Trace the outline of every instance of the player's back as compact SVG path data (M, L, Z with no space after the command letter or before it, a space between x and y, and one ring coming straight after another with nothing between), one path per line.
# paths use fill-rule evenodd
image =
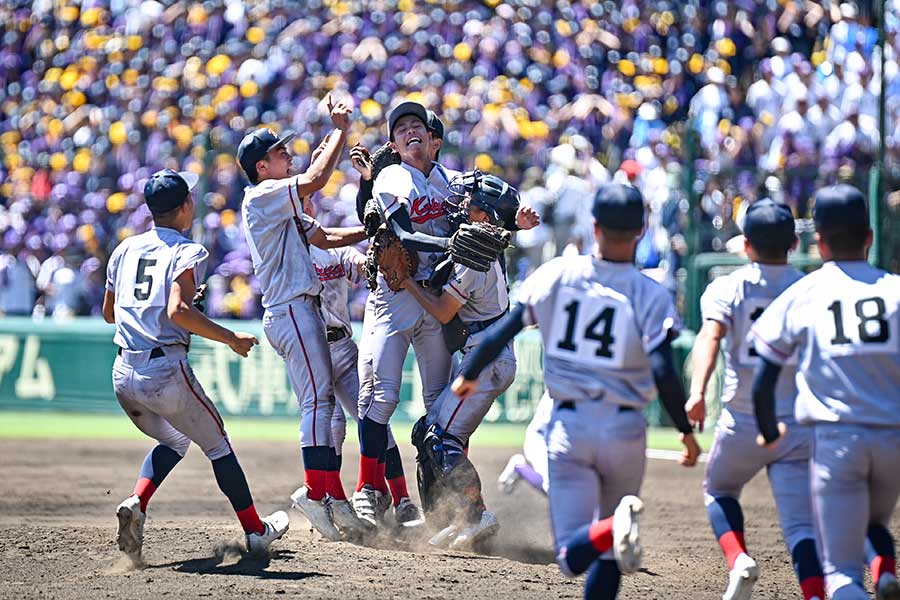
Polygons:
M709 285L701 298L701 308L704 319L711 319L723 323L727 328L724 347L725 373L722 400L732 410L745 413L753 413L751 385L755 369L759 363L759 358L748 335L752 324L772 301L791 285L803 277L803 273L788 265L772 265L753 263L718 278ZM776 412L780 416L793 414L796 391L794 376L796 365L796 355L786 363L776 391Z
M167 307L173 281L187 269L194 269L203 263L209 255L206 249L190 240L174 229L158 227L145 233L128 238L115 249L110 259L107 276L107 286L115 292L115 318L116 330L114 341L120 347L132 350L147 350L166 345L179 344L188 345L190 338L189 332L172 322L167 313ZM195 272L195 284L201 274Z
M878 269L863 261L828 262L792 286L773 303L753 329L759 352L772 355L784 354L790 341L799 346L797 417L806 421L844 422L900 426L900 277Z
M640 273L633 264L606 261L589 255L575 258L557 258L541 267L524 282L519 300L527 305L525 320L540 327L544 345L545 382L553 400L587 401L600 399L625 406L642 407L655 397L655 387L648 354L665 340L671 331L677 331L680 324L671 296L662 286Z

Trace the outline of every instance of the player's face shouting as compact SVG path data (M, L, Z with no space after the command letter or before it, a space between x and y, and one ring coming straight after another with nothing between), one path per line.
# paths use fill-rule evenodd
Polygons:
M422 121L413 115L407 115L398 120L394 129L394 144L404 161L415 163L425 158L429 161L432 153L432 137Z

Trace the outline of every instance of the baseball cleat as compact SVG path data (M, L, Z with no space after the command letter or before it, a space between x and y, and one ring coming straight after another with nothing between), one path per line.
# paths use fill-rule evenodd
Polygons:
M305 486L301 486L291 495L292 507L302 512L309 522L312 527L318 531L322 536L331 541L337 541L341 539L341 536L334 524L331 512L324 500L313 500L308 497L308 490Z
M613 547L616 560L620 570L624 574L633 573L639 568L642 556L642 550L639 533L639 516L643 509L643 503L637 496L629 495L622 498L613 515Z
M471 550L478 543L496 534L500 527L498 520L491 512L486 510L482 512L480 520L478 524L467 527L461 530L450 543L450 548L454 550Z
M876 600L900 600L900 584L898 581L897 577L889 573L884 573L879 579L876 591Z
M436 534L429 540L428 544L434 547L444 548L449 546L449 545L456 536L459 528L455 525L449 525Z
M265 553L270 545L275 541L281 538L289 529L290 521L286 512L282 511L277 511L262 519L264 530L262 533L246 533L246 544L248 553L253 554L260 554Z
M344 533L355 532L361 533L371 529L371 525L366 521L359 518L348 500L336 500L332 498L328 498L328 502L331 512L334 524Z
M362 489L354 493L352 500L352 504L358 518L366 522L372 527L378 527L376 512L379 505L379 500L383 495L370 485L365 484Z
M133 561L139 561L141 557L145 516L140 507L140 499L136 496L130 496L117 507L116 514L118 520L117 541L120 550L124 552Z
M400 501L398 505L394 507L394 515L395 521L399 526L414 527L424 523L424 517L420 508L413 503L408 497L404 497Z
M521 477L516 468L521 465L528 463L522 454L514 454L509 460L506 466L498 478L497 485L500 492L506 494L511 494Z
M376 518L379 522L383 522L386 513L392 506L392 497L389 491L381 494L377 499L376 514Z
M742 553L736 560L733 567L729 573L729 584L723 596L723 600L750 600L753 587L759 576L759 568L756 563L749 555Z

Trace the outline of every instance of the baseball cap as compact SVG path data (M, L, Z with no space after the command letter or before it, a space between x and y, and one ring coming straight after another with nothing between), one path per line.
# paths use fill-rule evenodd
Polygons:
M431 132L434 138L437 139L443 140L444 134L444 126L440 118L436 115L435 111L427 110L428 119L426 126Z
M619 183L610 183L600 187L595 197L592 210L592 214L597 224L612 230L631 231L642 229L644 222L644 202L641 194L635 187Z
M290 132L280 138L273 130L266 128L261 128L245 135L238 148L237 155L238 161L248 178L253 182L257 180L256 162L265 158L267 153L284 145L293 139L296 133Z
M144 195L146 203L152 214L160 214L168 212L182 205L190 192L196 185L199 180L199 176L191 172L177 172L171 169L164 169L153 173L144 186Z
M795 228L793 214L787 205L765 198L750 205L746 212L742 228L744 236L753 244L758 244L789 248L795 237Z
M401 118L408 115L413 115L420 119L423 124L428 128L430 123L428 112L422 104L411 101L405 101L393 108L388 117L388 128L389 138L392 138L393 130L397 121ZM441 129L443 128L441 123Z
M869 226L869 216L865 197L859 189L847 184L839 184L820 189L816 194L813 214L815 226L818 231L825 230L851 229Z

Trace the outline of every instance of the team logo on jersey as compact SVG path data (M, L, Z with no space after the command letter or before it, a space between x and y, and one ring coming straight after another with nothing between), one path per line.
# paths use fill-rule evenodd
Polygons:
M313 265L319 278L323 282L342 278L346 277L346 272L342 264L336 264L338 265L333 265L321 267L318 265Z
M444 217L447 215L447 210L443 201L424 196L410 201L410 212L411 220L420 225L437 218Z

